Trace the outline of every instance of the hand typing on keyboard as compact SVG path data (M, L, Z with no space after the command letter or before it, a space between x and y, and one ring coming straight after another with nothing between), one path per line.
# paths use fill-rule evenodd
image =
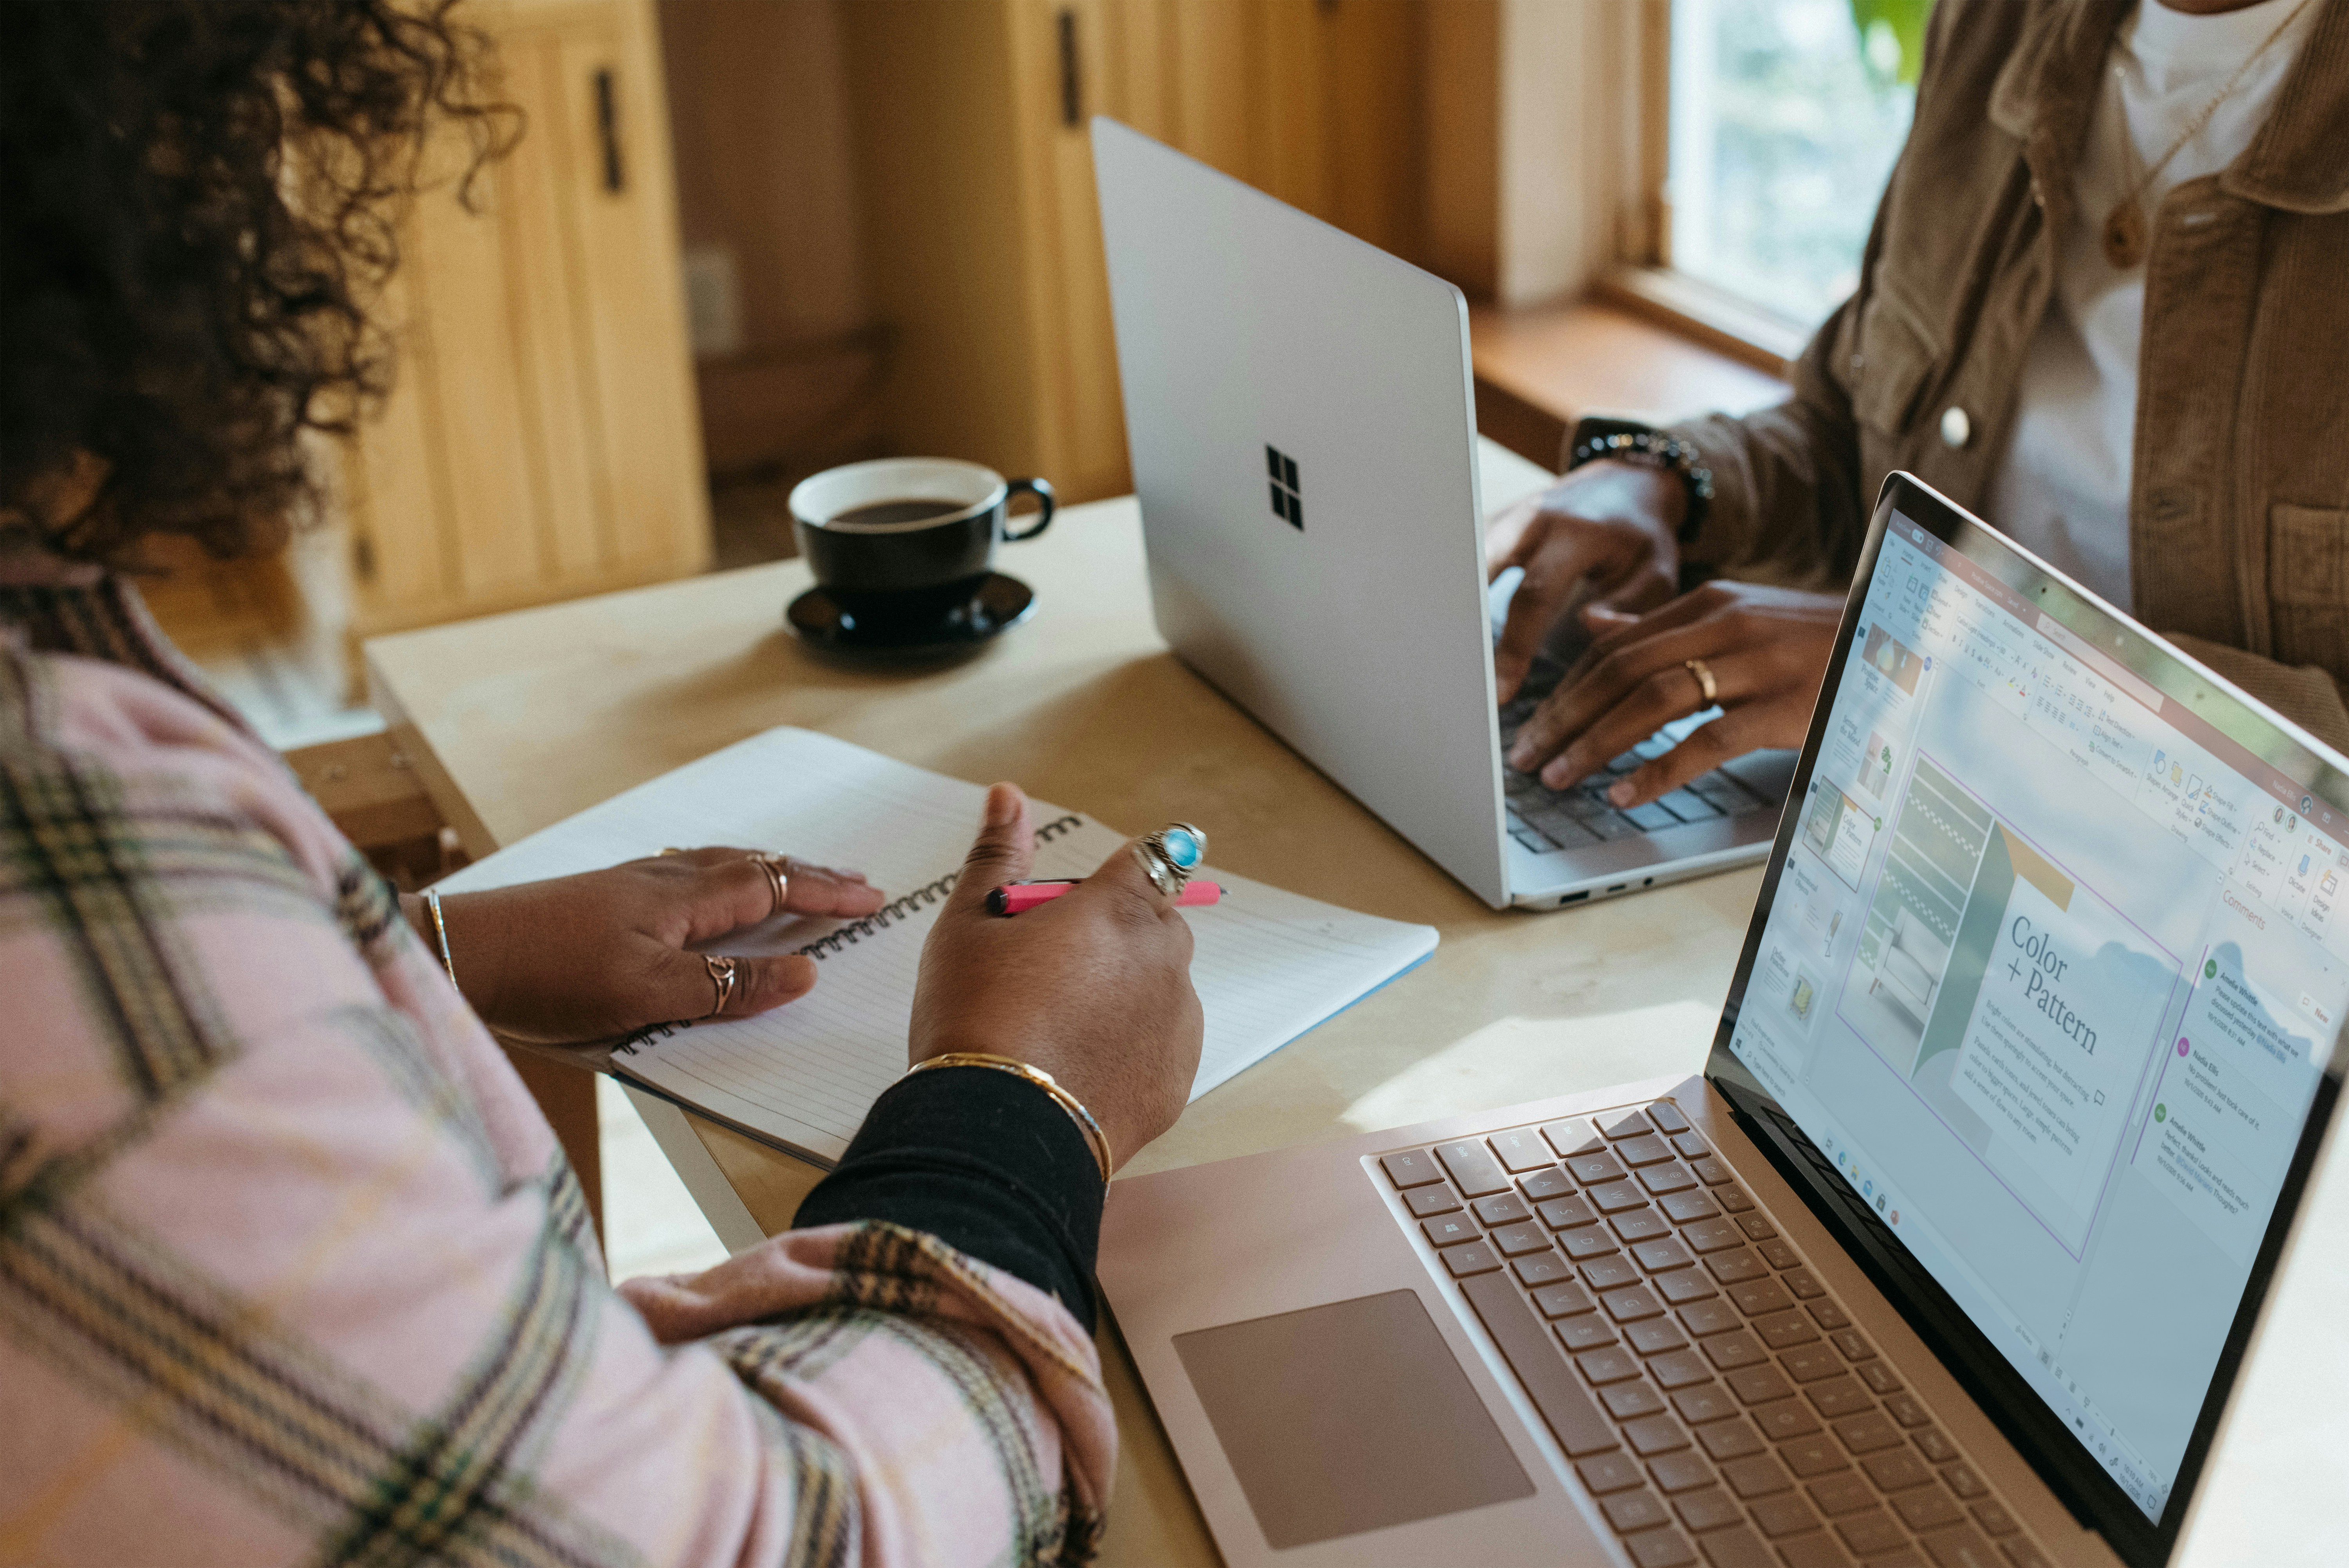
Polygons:
M1605 774L1612 762L1665 725L1719 704L1720 716L1602 786L1608 803L1622 810L1653 802L1747 751L1800 745L1825 673L1845 601L1842 596L1716 580L1639 617L1593 603L1579 612L1595 639L1545 700L1524 716L1506 745L1508 767L1560 792ZM1713 697L1688 661L1699 659L1713 679Z
M1512 772L1505 778L1509 832L1523 846L1537 854L1582 847L1649 832L1770 808L1777 804L1722 771L1702 771L1655 799L1619 810L1606 793L1613 784L1676 748L1701 725L1718 716L1716 709L1675 720L1625 750L1591 778L1564 791L1552 791L1532 775ZM1563 668L1546 659L1537 660L1515 701L1502 711L1502 744L1506 749L1520 726L1557 682Z

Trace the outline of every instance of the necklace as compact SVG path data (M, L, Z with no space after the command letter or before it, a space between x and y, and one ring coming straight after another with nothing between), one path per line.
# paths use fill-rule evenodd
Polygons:
M2145 192L2182 149L2204 130L2218 109L2233 93L2251 68L2306 9L2311 0L2302 0L2243 61L2151 168L2140 170L2122 98L2122 67L2114 67L2112 94L2125 159L2135 172L2126 194L2107 213L2101 231L2101 244L2107 261L2116 270L2131 270L2143 261L2147 245L2147 223L2140 201Z

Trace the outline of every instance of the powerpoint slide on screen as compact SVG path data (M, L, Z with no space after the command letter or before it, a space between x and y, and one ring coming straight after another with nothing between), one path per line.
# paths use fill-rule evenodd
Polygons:
M2085 882L2043 854L1932 756L1920 754L1904 803L1891 826L1892 847L1868 916L1857 966L1841 999L1840 1014L2076 1258L2147 1063L2154 1033L2183 965Z

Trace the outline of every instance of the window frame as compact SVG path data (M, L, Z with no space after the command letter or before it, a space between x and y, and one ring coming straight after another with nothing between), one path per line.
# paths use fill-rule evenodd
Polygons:
M1613 56L1584 74L1584 88L1610 99L1609 117L1621 130L1617 156L1604 172L1608 188L1595 193L1614 214L1612 256L1591 281L1594 297L1660 321L1754 367L1790 379L1793 365L1818 327L1780 314L1675 268L1671 262L1671 206L1668 196L1671 30L1671 0L1630 0L1623 26L1617 28Z

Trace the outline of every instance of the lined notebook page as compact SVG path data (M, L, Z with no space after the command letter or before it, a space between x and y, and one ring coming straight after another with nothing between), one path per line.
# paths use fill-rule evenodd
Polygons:
M902 1073L920 950L978 823L985 791L812 732L781 728L740 742L535 835L448 879L449 892L540 879L654 853L667 844L730 844L862 869L894 899L879 917L855 923L785 919L714 943L711 950L750 955L813 950L823 971L815 989L796 1002L754 1018L647 1032L616 1057L616 1068L647 1086L750 1133L827 1163L838 1159L876 1095ZM1192 977L1202 1001L1206 1035L1194 1099L1426 957L1436 944L1434 929L1369 917L1210 869L1226 895L1218 906L1184 911L1195 936ZM1119 846L1124 836L1088 818L1037 803L1037 877L1082 877Z

